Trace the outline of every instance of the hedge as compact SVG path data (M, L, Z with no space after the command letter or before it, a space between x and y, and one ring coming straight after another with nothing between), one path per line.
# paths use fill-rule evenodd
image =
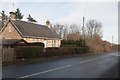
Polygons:
M71 40L62 40L61 43L62 44L61 47L86 47L86 46L83 40L75 40L77 41Z
M86 53L90 50L89 49L88 47L63 47L59 48L46 48L45 53L44 52L45 56L49 57L50 56L58 56L67 55L80 54Z
M55 48L57 47L46 48L44 49L43 47L35 46L21 46L23 47L19 47L15 48L16 56L17 60L19 58L31 59L43 57L59 56L68 55L78 54L82 54L88 52L89 50L89 48L87 47L65 47Z
M43 47L35 46L21 46L16 48L15 47L16 57L17 58L24 58L29 59L38 58L44 56L43 51Z

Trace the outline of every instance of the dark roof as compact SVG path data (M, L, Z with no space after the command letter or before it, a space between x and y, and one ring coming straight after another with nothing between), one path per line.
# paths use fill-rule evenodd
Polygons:
M20 40L16 39L4 39L3 41L2 39L2 44L5 45L10 45L15 43Z
M51 38L55 38L60 39L60 38L56 32L55 32L51 29L44 25L37 24L23 21L17 20L12 20L12 21L18 29L19 31L20 32L21 32L23 37L38 37Z
M0 43L2 45L12 45L20 41L27 43L25 40L21 39L3 39L1 42L3 43Z

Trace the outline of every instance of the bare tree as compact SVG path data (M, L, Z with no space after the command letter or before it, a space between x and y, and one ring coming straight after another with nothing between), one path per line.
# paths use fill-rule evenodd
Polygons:
M55 24L52 29L62 38L63 25L59 24Z
M61 24L55 24L52 29L58 34L61 38L66 40L67 38L67 36L71 34L72 35L73 34L77 34L78 35L77 33L80 33L80 27L78 25L74 24L70 25L64 24L65 25ZM80 36L81 35L79 35L79 36ZM76 36L75 35L75 37L76 37Z
M68 30L69 32L68 28L68 25L64 24L65 25L59 24L55 24L52 28L62 39L66 39L67 38Z
M70 28L69 32L72 33L80 32L80 27L77 25L76 24L72 24L71 26L70 24Z
M95 20L91 19L93 20L89 20L86 24L86 29L87 37L93 39L97 37L98 37L102 38L102 34L103 36L102 31L102 25L99 21Z
M63 39L67 40L65 39L67 39L67 35L69 31L68 28L69 25L64 25L63 28Z
M81 34L78 32L74 32L76 33L71 33L67 34L67 40L80 40L81 38Z

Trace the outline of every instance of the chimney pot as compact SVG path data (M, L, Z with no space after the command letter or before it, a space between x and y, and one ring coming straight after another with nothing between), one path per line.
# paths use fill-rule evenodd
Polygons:
M49 20L46 21L46 26L50 28L51 28L51 24Z
M10 16L11 19L15 20L15 12L9 12Z

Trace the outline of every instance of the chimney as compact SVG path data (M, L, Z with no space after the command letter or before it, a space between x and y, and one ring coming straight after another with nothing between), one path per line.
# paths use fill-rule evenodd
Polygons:
M10 16L11 19L15 20L15 12L9 12Z
M49 20L46 21L46 26L49 28L51 28L51 24Z

